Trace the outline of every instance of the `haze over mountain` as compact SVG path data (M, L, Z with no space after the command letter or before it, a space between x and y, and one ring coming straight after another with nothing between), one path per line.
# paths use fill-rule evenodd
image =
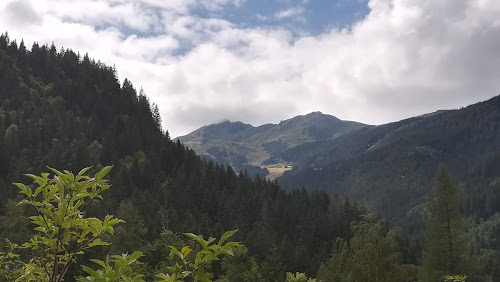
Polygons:
M260 166L270 169L292 164L281 157L289 150L303 144L321 141L332 140L348 132L365 127L362 123L341 120L333 116L324 114L320 112L314 112L309 114L298 116L282 121L278 124L267 124L256 127L240 122L225 121L203 127L187 135L177 138L186 146L194 150L200 155L218 162L231 164L238 170L244 169L259 172L263 176L266 172L255 168ZM274 178L280 174L275 172L271 174Z

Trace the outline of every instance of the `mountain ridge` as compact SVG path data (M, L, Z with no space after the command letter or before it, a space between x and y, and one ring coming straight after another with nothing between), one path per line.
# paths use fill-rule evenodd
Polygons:
M280 157L283 152L306 143L335 139L350 131L368 126L361 123L350 121L344 121L334 116L317 112L296 116L276 124L267 124L255 126L238 121L232 122L227 120L204 126L187 135L176 138L182 143L204 157L220 163L226 163L232 165L238 170L256 170L261 176L267 172L257 168L262 167L266 170L269 165L277 165L288 162Z
M334 140L297 148L298 153L293 158L295 165L293 170L285 173L279 180L280 184L287 189L300 189L304 187L310 190L322 190L332 194L336 193L371 204L385 216L404 226L410 211L425 201L426 197L431 194L435 169L440 163L444 163L463 186L469 197L464 209L477 218L487 218L493 213L499 211L500 195L489 185L500 177L500 105L500 95L494 98L459 109L440 111L387 124L369 127L350 132ZM422 220L423 214L419 214L415 220Z

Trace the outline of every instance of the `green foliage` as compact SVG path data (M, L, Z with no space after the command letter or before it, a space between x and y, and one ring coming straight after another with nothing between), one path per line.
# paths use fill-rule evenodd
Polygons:
M237 242L225 242L238 231L234 230L223 234L217 244L212 244L216 239L212 237L205 241L202 236L189 233L183 233L188 237L198 243L201 247L201 251L196 254L196 255L193 261L191 256L189 256L192 250L189 246L185 246L180 250L173 246L171 246L171 253L169 257L171 260L175 258L180 261L180 264L178 263L174 266L168 268L169 274L160 273L156 276L163 282L180 282L184 281L205 282L210 282L213 277L213 274L209 272L208 268L212 262L219 260L221 256L234 256L234 249L243 246Z
M447 282L465 282L467 277L468 276L463 276L457 275L453 276L449 275L445 275L444 277L444 281Z
M314 282L318 281L315 279L309 278L305 275L307 274L296 272L298 273L292 274L294 273L287 273L285 282Z
M9 199L7 203L5 208L6 212L4 216L0 216L0 238L7 238L14 243L20 244L27 241L31 235L31 230L28 228L29 220L28 218L24 216L24 206L18 205L16 201ZM5 247L4 242L0 241L0 248Z
M260 282L264 279L261 277L260 270L256 262L255 258L248 255L248 251L245 247L242 247L234 249L234 256L227 256L223 258L222 263L222 267L224 274L215 282L230 282L234 281L245 282Z
M116 254L131 253L136 250L146 251L146 247L143 246L143 240L147 233L147 229L144 224L136 207L130 202L123 201L120 204L117 215L120 219L124 220L127 224L121 225L115 228L115 234L110 240L112 244L110 252Z
M469 247L464 241L466 222L460 212L460 193L456 184L454 184L447 170L444 166L440 166L437 173L435 188L435 197L428 202L429 210L431 215L427 230L425 248L423 253L422 264L419 274L420 278L425 281L436 281L447 274L459 271L466 271L468 268L466 254Z
M116 219L109 215L102 221L96 218L85 218L85 208L95 199L102 199L101 193L111 187L104 178L112 167L108 166L104 168L92 177L84 175L90 168L83 169L76 175L68 171L63 172L50 168L54 174L51 178L49 173L43 173L39 176L27 174L33 181L33 186L28 186L21 183L14 183L19 189L24 198L19 204L33 207L37 214L28 218L34 226L35 235L23 245L11 244L11 249L27 249L30 253L30 261L22 262L18 256L7 255L11 259L15 258L21 267L9 273L9 269L4 267L3 271L6 276L17 281L62 281L72 264L87 250L96 246L104 246L110 244L100 239L104 233L113 234L115 225L123 221Z
M491 274L491 279L494 281L500 281L500 276L494 274L496 268L498 272L499 267L500 249L500 239L498 235L500 232L500 213L496 213L490 218L470 228L466 234L464 239L470 247L469 246L470 251L465 255L469 256L467 263L471 272L466 273L471 280L477 279L477 276L487 276Z
M18 248L18 245L14 244L7 240L9 247L9 252L0 252L0 275L5 281L9 281L13 280L12 277L17 277L20 282L23 277L25 271L22 267L23 263L20 259L18 254L14 253L14 249ZM34 276L29 273L29 267L28 270L28 276Z
M171 252L170 245L178 249L182 249L186 244L179 236L170 230L166 230L160 233L160 237L155 240L153 244L153 248L157 257L156 261L158 261L165 257L169 257ZM158 265L158 269L160 269L160 272L166 272L167 268L165 267L171 266L171 261L162 261Z
M125 254L113 256L111 260L107 257L105 261L94 259L90 260L99 266L103 269L94 270L86 266L82 266L83 269L89 276L79 279L80 282L92 281L101 282L113 281L114 282L143 282L143 275L139 274L140 270L136 269L142 264L137 260L144 255L140 252L137 251L130 255Z
M35 225L35 235L25 243L20 245L8 241L10 250L0 254L0 274L8 281L45 281L50 282L63 281L71 265L76 264L78 258L92 247L110 245L101 238L105 233L113 235L115 225L124 221L116 219L109 215L102 221L96 218L85 218L85 209L95 199L102 199L101 193L111 187L103 177L113 168L109 166L96 173L94 177L84 175L90 168L83 169L76 175L68 171L63 172L50 168L54 175L43 173L39 176L27 174L34 182L31 187L21 183L15 183L25 198L18 205L31 205L38 214L30 217L31 223ZM156 275L162 281L191 281L210 282L214 275L209 270L210 265L224 256L233 256L235 251L242 246L239 242L226 242L237 230L224 233L216 244L212 237L205 241L202 236L184 233L201 247L194 257L190 255L193 250L187 245L179 249L175 246L169 246L171 252L169 257L171 260L175 258L181 262L167 268L171 273ZM144 256L142 252L136 251L130 255L126 254L109 257L105 260L93 259L90 260L101 268L95 270L87 266L82 267L87 276L79 278L79 281L107 281L120 282L145 281L142 273L142 263L137 260ZM142 226L137 218L137 212L131 203L122 202L119 213L136 224L128 231L141 234ZM154 245L161 247L166 243L177 245L182 242L170 232L165 231ZM24 262L21 255L14 253L20 250L30 251L27 256L28 262ZM250 260L254 265L254 274L258 274L255 260ZM139 238L127 236L125 241Z
M352 254L346 241L340 238L338 238L333 248L330 258L326 264L322 264L318 272L318 277L320 281L327 282L338 282L347 281L350 274L350 264Z
M385 223L371 214L365 216L363 221L353 223L354 236L349 243L339 238L335 245L330 259L326 264L321 266L318 275L318 279L323 282L354 281L406 281L415 275L415 266L401 264L399 254L397 251L397 244L398 230L394 229L389 229Z

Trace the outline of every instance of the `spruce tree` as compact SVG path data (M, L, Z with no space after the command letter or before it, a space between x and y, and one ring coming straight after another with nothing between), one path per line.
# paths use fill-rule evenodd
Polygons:
M465 245L461 240L465 232L465 221L460 211L460 194L458 186L453 182L449 173L444 165L440 165L438 169L435 185L435 197L428 202L428 206L430 213L430 219L427 227L425 248L423 253L421 269L419 275L422 281L441 281L444 275L464 274L465 267L464 262Z

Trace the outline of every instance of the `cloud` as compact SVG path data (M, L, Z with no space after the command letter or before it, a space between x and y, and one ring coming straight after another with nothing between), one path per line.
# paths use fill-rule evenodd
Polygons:
M287 9L276 12L274 15L275 18L280 20L290 18L296 18L298 17L302 19L304 18L302 17L300 17L304 12L304 7L300 6L295 6L297 7L292 7Z
M42 20L41 16L37 14L37 13L34 9L29 1L24 1L20 0L22 1L10 2L6 5L5 11L5 15L10 21L20 25L35 24L39 24Z
M219 11L245 3L232 0L168 0L117 1L69 0L0 1L0 26L7 30L11 38L50 43L74 49L117 67L120 78L129 77L138 88L142 86L153 101L159 104L165 126L173 136L184 134L205 124L222 120L226 118L256 124L275 122L297 115L319 110L342 118L376 124L388 122L445 108L457 108L497 95L499 91L500 1L492 0L471 1L465 0L372 0L368 3L370 11L362 20L345 29L334 28L316 36L300 34L286 28L257 26L243 28L221 17L200 17L195 10ZM19 19L26 19L24 25L20 25Z

